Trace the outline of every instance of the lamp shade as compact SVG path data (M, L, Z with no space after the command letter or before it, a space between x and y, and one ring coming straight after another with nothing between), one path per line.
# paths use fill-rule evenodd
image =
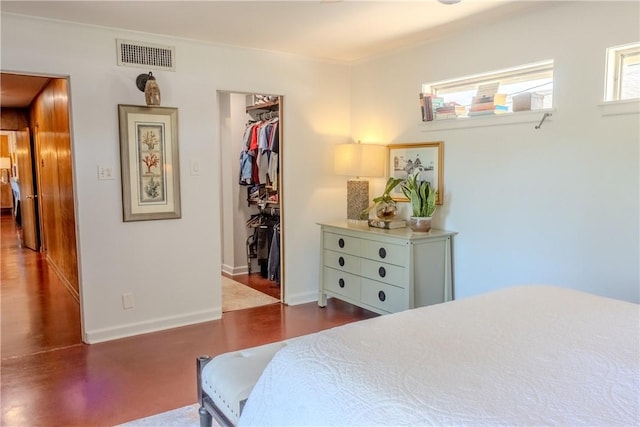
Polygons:
M334 170L337 175L360 177L380 177L384 175L386 147L381 145L354 143L348 143L346 144L340 144L336 146L334 164Z
M0 169L10 169L11 167L10 158L8 157L0 157Z

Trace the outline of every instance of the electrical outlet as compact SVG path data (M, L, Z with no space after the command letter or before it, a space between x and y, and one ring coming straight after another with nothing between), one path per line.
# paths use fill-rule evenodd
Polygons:
M133 294L131 293L124 293L126 294L122 294L122 303L123 309L131 309L134 307L134 303Z
M111 180L115 179L113 171L113 167L109 166L103 166L99 165L98 168L98 179L101 180Z

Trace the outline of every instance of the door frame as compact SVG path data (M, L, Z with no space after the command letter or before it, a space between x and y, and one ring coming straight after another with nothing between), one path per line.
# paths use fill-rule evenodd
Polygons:
M80 249L80 231L78 225L78 196L77 191L74 142L73 127L73 122L71 90L72 83L69 75L63 75L44 73L25 72L4 70L0 70L0 72L19 76L30 77L45 77L51 79L67 80L66 90L67 102L66 114L68 118L69 128L70 176L71 189L73 196L74 215L73 217L75 233L76 257L76 272L78 279L78 299L80 314L80 333L84 340L85 335L84 318L82 275ZM37 132L33 131L35 125L32 121L31 116L33 105L33 101L27 108L29 112L29 117L28 124L30 136L32 163L33 167L32 174L36 181L37 209L37 217L39 232L39 238L40 252L46 252L46 235L43 224L44 218L42 207L42 191L40 176L40 165L38 161L40 147L37 140ZM41 88L45 88L49 83ZM54 272L58 269L53 268ZM69 291L75 297L73 293Z
M285 247L285 241L286 219L284 206L285 194L284 178L285 172L283 165L283 161L285 152L285 144L283 144L284 124L283 115L284 95L280 94L273 94L268 92L252 91L226 90L216 90L216 96L218 111L217 121L219 126L218 140L220 143L218 149L219 157L221 162L231 161L235 161L238 157L229 158L223 157L224 152L223 145L224 139L222 135L222 114L223 112L221 94L234 95L249 95L260 94L272 96L277 96L279 100L279 121L278 130L279 134L278 177L278 189L280 217L280 303L284 304L287 289L286 284ZM225 227L221 202L220 211L221 220L220 225L221 230L220 249L220 253L223 254L223 227ZM224 193L223 188L224 180L220 178L220 193L222 198ZM222 174L222 167L219 167L220 174Z
M37 197L38 191L37 184L34 180L36 175L34 168L33 144L32 133L28 126L24 128L15 130L0 130L0 135L7 136L9 143L9 150L14 152L12 158L17 169L12 170L12 177L15 177L15 172L19 171L18 179L27 171L27 176L31 175L29 182L19 181L18 185L20 197L20 210L22 221L22 242L24 246L37 252L41 251L40 234L39 207ZM18 139L20 133L26 133L28 148L26 155L27 159L23 158L24 154L19 153ZM25 227L24 219L32 216L33 223L32 227ZM20 166L21 160L26 160L29 162L28 169ZM28 209L25 199L30 199L32 206ZM25 191L26 184L30 187L29 191ZM13 209L17 209L15 205L15 199ZM32 215L27 211L32 210ZM13 199L13 187L11 190Z

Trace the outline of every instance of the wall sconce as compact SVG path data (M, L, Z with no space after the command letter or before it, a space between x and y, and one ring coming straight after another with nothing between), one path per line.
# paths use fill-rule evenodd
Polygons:
M1 175L0 182L3 184L7 184L9 180L9 170L11 167L10 157L0 157L0 169Z
M155 78L152 74L152 71L147 74L141 74L137 76L136 81L136 85L140 91L145 92L145 99L147 106L159 106L161 99L160 90Z
M369 181L360 177L380 177L384 176L386 147L382 145L366 144L359 143L352 143L340 144L336 146L334 162L334 170L337 175L349 176L353 178L347 181L347 216L348 220L360 220L360 213L369 207L370 202L369 197Z

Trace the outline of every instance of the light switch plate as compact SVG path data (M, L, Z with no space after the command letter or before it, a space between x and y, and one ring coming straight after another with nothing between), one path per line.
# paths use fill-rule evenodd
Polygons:
M101 180L111 180L115 179L114 172L114 170L112 166L108 166L98 165L98 179Z
M195 176L200 175L200 169L199 160L194 159L192 160L191 161L191 175Z

